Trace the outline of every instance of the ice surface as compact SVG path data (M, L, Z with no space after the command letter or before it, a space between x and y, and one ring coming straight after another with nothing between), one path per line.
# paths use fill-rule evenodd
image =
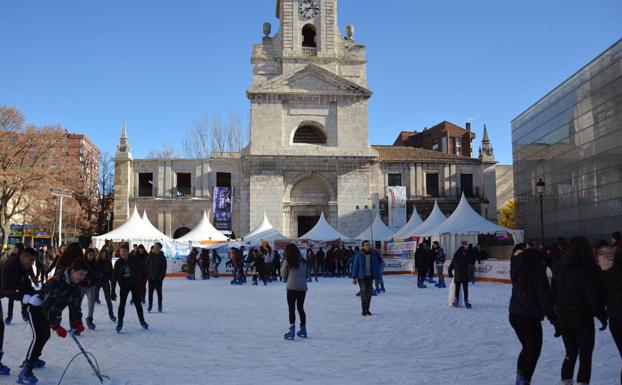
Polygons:
M265 287L231 286L228 279L192 282L181 279L166 279L164 285L164 313L145 314L151 330L145 331L139 327L134 308L128 304L124 330L119 336L108 319L105 304L97 305L95 313L96 331L86 331L80 339L85 348L95 354L104 374L112 376L114 384L357 384L374 384L493 385L514 384L515 363L519 348L518 341L508 322L509 285L482 283L469 287L473 310L447 308L447 289L416 289L416 277L404 276L385 276L387 292L372 299L372 317L361 317L357 288L349 279L327 278L311 284L306 303L309 339L283 340L288 324L284 285L280 283ZM592 385L617 385L622 362L609 332L597 332ZM70 338L62 339L53 334L41 358L47 361L47 368L34 371L42 384L56 384L69 359L79 351ZM553 385L557 383L564 352L561 340L553 338L553 328L545 322L544 348L533 380L534 385ZM16 375L30 343L30 328L22 321L17 303L14 323L6 328L4 363L10 366ZM63 384L77 385L98 383L86 361L80 356L68 371ZM16 376L0 377L0 384L14 383ZM67 326L67 312L63 322ZM6 298L3 305L6 314Z

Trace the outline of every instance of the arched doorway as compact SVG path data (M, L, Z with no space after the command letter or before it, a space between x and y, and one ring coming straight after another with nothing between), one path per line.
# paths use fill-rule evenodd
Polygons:
M192 230L187 227L181 227L176 230L175 231L173 235L173 239L177 239L182 237L187 234Z
M285 196L286 204L286 208L289 212L285 219L286 224L285 228L289 228L289 236L297 238L305 234L314 227L323 212L328 219L332 217L331 203L334 199L334 190L324 178L314 174L299 177L287 190Z

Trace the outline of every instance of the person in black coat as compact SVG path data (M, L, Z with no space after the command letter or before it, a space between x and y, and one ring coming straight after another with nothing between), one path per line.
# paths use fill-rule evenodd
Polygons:
M40 305L41 301L40 297L35 295L36 294L31 282L30 273L32 266L35 262L37 253L32 249L25 249L22 243L16 247L15 251L2 261L0 268L0 299L5 297L14 301L21 301L26 306L29 304L31 297ZM3 354L3 345L5 325L1 320L2 314L2 307L0 301L0 375L10 375L10 369L1 363Z
M590 242L585 237L574 237L569 242L567 252L563 255L554 268L555 282L554 286L555 302L555 307L557 314L559 331L562 337L566 352L561 371L561 382L572 383L577 356L579 360L579 368L577 376L577 383L589 384L591 375L592 354L595 342L594 317L598 318L604 327L600 329L605 331L607 324L607 318L604 303L604 289L601 274L595 260Z
M167 260L162 250L162 246L159 242L154 245L153 252L149 254L147 261L147 274L149 291L148 300L148 312L151 312L153 304L153 297L154 289L157 293L158 299L158 312L162 312L163 294L162 296L163 281L167 272Z
M95 269L98 276L98 288L102 289L107 306L110 320L113 322L118 322L114 315L111 297L111 283L113 268L109 252L105 247L98 252L96 259L96 267Z
M415 266L417 273L418 280L417 283L417 288L426 288L425 279L428 268L427 260L428 256L428 252L425 247L425 245L422 241L418 246L415 252Z
M461 285L463 287L465 307L470 310L471 306L469 301L468 290L468 284L469 280L468 271L469 260L465 248L465 241L463 244L454 254L453 259L448 269L448 274L450 278L453 278L455 286L455 292L454 307L457 307L458 303L460 289Z
M615 249L605 243L601 245L598 250L598 261L602 270L602 274L606 287L606 309L609 320L609 328L621 356L622 358L622 245L618 245ZM621 371L620 382L622 385L622 373Z
M517 385L526 385L530 383L540 355L542 346L542 320L546 316L552 324L556 325L556 317L553 306L553 297L546 273L546 269L542 253L536 249L526 249L525 244L515 246L511 259L511 266L512 294L509 307L509 320L522 346L517 363Z
M120 289L117 327L116 328L117 332L121 332L123 327L123 323L127 298L130 293L132 294L133 304L135 306L138 318L141 325L144 329L148 329L149 325L145 322L138 284L138 279L142 273L138 271L138 267L134 256L129 256L129 245L123 244L119 249L119 258L114 266L112 281L112 298L116 300L116 285L118 282Z

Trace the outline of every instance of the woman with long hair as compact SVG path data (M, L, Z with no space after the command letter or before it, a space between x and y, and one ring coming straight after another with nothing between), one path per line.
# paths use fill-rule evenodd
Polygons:
M561 371L561 385L572 384L577 357L579 361L579 368L577 376L577 384L589 384L591 376L592 355L595 341L595 330L594 317L598 318L604 327L600 330L606 330L607 320L604 303L604 291L601 274L595 260L590 242L585 237L574 237L569 241L567 250L556 265L554 290L555 294L555 308L557 313L559 332L561 334L566 352Z
M87 275L80 285L81 293L81 304L86 295L88 310L86 320L87 327L91 330L95 330L96 327L93 321L95 302L96 288L98 284L98 279L99 277L96 271L96 262L97 250L92 248L86 249L85 257L89 270Z
M114 315L111 297L111 283L113 268L109 252L105 247L97 253L96 262L96 271L98 275L98 287L102 289L108 309L109 317L112 322L118 321Z
M512 294L509 307L509 320L522 346L517 362L517 374L516 385L530 385L541 351L542 345L542 321L545 316L555 325L556 317L553 308L553 299L546 272L542 253L537 249L526 249L523 244L515 246L511 259Z
M149 255L144 245L140 244L137 248L135 256L136 262L136 270L138 275L136 278L137 282L138 294L139 294L141 303L145 305L147 278L147 260Z
M295 339L295 313L297 308L300 319L300 329L297 334L300 338L307 338L306 323L306 314L304 310L304 303L307 290L307 285L308 265L302 257L297 246L291 243L286 246L284 253L285 254L281 269L281 275L286 282L287 298L289 313L289 319L290 327L288 333L284 334L284 339L291 340Z
M605 242L600 245L597 252L598 258L598 262L601 268L606 287L606 308L609 321L609 328L621 356L622 358L622 245L618 245L615 249ZM620 382L622 385L622 371L620 377Z

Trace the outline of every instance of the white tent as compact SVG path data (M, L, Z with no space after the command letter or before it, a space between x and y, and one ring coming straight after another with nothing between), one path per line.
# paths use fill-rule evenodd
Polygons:
M384 223L378 214L375 218L371 226L369 227L356 237L354 239L361 240L368 240L372 241L390 239L394 232L387 226Z
M322 213L316 225L310 230L311 231L298 238L302 240L326 241L330 241L340 239L350 239L344 235L340 233L335 229L327 222L323 212Z
M412 215L409 221L401 228L396 232L390 236L387 237L383 240L392 240L390 239L399 240L406 239L412 236L411 234L413 230L420 226L423 222L417 211L416 206L414 206L414 210ZM435 201L435 209L437 207Z
M506 228L489 221L480 215L472 208L463 194L459 204L450 217L436 227L419 232L419 236L431 236L433 240L440 241L448 255L453 255L453 252L459 248L462 242L466 242L476 244L478 239L478 234L488 234L505 233L512 234L515 243L519 243L523 241L524 234L522 230L515 230Z
M406 239L414 236L418 236L426 233L442 224L447 218L443 213L438 204L436 199L431 214L427 217L425 221L408 233L403 234L405 240Z
M92 239L94 247L99 248L104 247L106 240L111 240L114 242L119 242L124 241L132 243L143 243L147 248L156 242L166 242L170 239L160 232L152 225L148 226L141 216L140 216L136 207L135 206L132 214L128 220L116 229L106 234L94 237Z
M145 224L146 228L153 232L154 234L158 234L162 237L168 239L168 237L157 229L150 221L146 213L146 210L143 211L142 219Z
M261 223L252 231L243 238L244 243L250 244L262 241L263 240L269 241L289 239L273 227L270 223L265 213Z
M448 218L441 224L424 232L420 231L418 235L429 236L433 234L442 234L446 233L461 234L492 234L500 232L509 233L513 231L489 221L473 210L463 193L463 195L457 207L449 218Z
M175 240L177 242L191 242L192 244L201 245L224 242L228 240L228 238L214 227L209 220L207 214L204 210L202 217L198 224L188 233L182 237Z

